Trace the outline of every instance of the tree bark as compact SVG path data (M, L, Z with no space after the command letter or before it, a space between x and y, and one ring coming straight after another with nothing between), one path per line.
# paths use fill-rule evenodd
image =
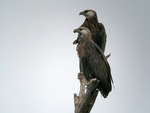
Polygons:
M76 95L78 94L74 94L74 99L75 109L75 113L90 113L91 110L94 104L99 91L97 90L96 90L98 85L100 81L96 79L92 79L88 85L86 92L85 91L86 80L83 74L84 73L80 73L78 74L78 78L80 81L80 89L79 96Z
M111 53L109 54L106 56L105 56L107 60L111 55Z

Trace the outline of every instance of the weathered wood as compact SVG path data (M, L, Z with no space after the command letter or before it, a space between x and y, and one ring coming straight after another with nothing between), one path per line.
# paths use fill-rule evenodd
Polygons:
M77 113L78 108L79 106L79 102L80 104L82 100L84 95L85 95L85 90L86 80L83 74L84 73L78 73L78 78L80 81L80 89L79 96L76 95L78 94L74 94L74 101L75 109L75 113Z
M86 92L85 94L85 89L86 81L84 76L83 73L79 73L78 76L79 81L80 79L80 89L79 96L76 95L78 94L74 94L74 99L75 109L75 113L90 113L91 110L94 104L99 91L97 89L96 91L99 82L100 81L96 79L92 79L89 84Z
M111 55L111 53L110 53L106 56L105 56L107 60Z
M87 81L86 80L83 74L84 73L79 73L78 75L78 79L79 79L81 84L80 87L79 98L80 96L79 100L79 104L83 98L83 97L85 94L85 86Z
M91 110L95 102L98 92L98 90L96 90L98 85L99 81L95 80L96 81L92 81L90 84L90 86L89 86L87 91L84 96L82 101L81 102L77 111L77 113L90 113Z

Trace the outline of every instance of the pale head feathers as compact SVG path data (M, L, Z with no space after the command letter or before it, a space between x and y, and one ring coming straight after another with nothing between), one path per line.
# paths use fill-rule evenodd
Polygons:
M95 17L97 18L97 15L95 11L93 10L84 10L84 11L79 13L79 15L83 15L87 18L89 19Z
M86 36L85 37L91 38L91 33L89 29L85 27L80 27L76 29L75 28L74 33L79 33L80 37Z

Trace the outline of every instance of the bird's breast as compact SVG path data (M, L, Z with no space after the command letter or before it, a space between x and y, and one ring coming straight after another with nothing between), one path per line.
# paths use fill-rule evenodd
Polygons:
M81 42L81 43L77 45L77 50L79 58L81 58L84 54L84 48L85 42Z

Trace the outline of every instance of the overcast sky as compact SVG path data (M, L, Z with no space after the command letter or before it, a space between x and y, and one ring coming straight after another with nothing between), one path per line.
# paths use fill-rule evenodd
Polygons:
M105 99L99 94L91 113L149 113L150 111L150 52L150 39L149 35L150 31L150 0L71 0L62 0L64 1L56 0L0 0L0 113L74 113L74 99L73 94L79 92L79 82L77 79L77 75L79 71L79 63L75 45L71 43L76 39L77 35L73 33L73 30L81 25L85 19L83 16L79 16L79 12L80 12L86 9L92 9L96 11L98 16L98 20L104 24L107 34L107 41L105 55L111 53L111 56L108 60L110 64L114 81L114 88L107 98Z

